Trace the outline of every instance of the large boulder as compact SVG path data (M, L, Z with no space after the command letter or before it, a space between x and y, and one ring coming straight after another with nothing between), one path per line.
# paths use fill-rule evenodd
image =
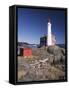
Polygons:
M54 57L54 61L55 63L59 63L60 62L62 57L61 54L56 55Z
M56 46L49 46L47 49L48 53L52 54L54 58L51 57L52 61L52 62L56 63L65 62L65 55L64 57L65 53L65 49L61 48L60 47L55 45ZM50 61L51 61L51 60L50 59Z
M63 53L61 52L61 48L60 47L55 45L56 46L49 46L47 49L48 52L55 55Z

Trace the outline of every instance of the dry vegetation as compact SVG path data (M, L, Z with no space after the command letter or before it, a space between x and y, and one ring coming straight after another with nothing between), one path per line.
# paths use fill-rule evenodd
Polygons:
M50 49L46 47L41 47L43 48L36 48L32 50L33 54L34 55L30 58L25 58L18 56L18 81L30 81L45 80L54 80L65 79L65 63L64 65L65 58L63 58L65 53L64 50L65 49L60 49L59 47L55 47L56 52L57 51L56 53L53 49L52 53ZM47 59L47 61L44 60Z

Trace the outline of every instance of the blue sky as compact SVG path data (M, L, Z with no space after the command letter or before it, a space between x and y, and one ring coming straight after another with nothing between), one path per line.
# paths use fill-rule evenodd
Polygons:
M48 19L50 18L52 26L52 33L56 36L57 44L64 44L65 42L65 13L64 11L54 10L49 10L37 9L33 9L29 8L31 9L25 8L18 8L18 13L17 11L18 16L17 14L18 18L18 42L27 42L33 44L39 44L40 42L40 37L44 36L42 35L47 35L47 27Z

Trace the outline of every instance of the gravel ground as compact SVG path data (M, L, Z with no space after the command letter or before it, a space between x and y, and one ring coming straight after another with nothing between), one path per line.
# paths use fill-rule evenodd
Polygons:
M49 64L49 62L42 60L42 63L41 60L33 60L35 61L31 60L29 63L28 59L24 59L23 57L18 57L18 81L31 81L44 80L53 80L64 79L65 78L64 75L65 77L65 72L57 67L52 66L54 65Z

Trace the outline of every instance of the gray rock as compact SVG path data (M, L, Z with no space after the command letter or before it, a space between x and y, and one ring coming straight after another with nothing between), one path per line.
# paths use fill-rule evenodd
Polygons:
M54 58L54 62L59 63L61 59L61 54L57 54L59 55L55 55Z
M50 55L49 58L48 62L51 64L54 63L54 55Z
M52 58L49 54L50 61L51 63L54 62L54 63L65 62L65 55L64 57L65 53L65 49L61 48L60 47L55 45L56 46L49 46L47 49L48 53L53 55L53 56ZM54 60L53 61L53 59L54 59Z
M49 46L47 49L48 52L55 55L62 53L61 50L61 48L60 47L55 45L56 46Z

